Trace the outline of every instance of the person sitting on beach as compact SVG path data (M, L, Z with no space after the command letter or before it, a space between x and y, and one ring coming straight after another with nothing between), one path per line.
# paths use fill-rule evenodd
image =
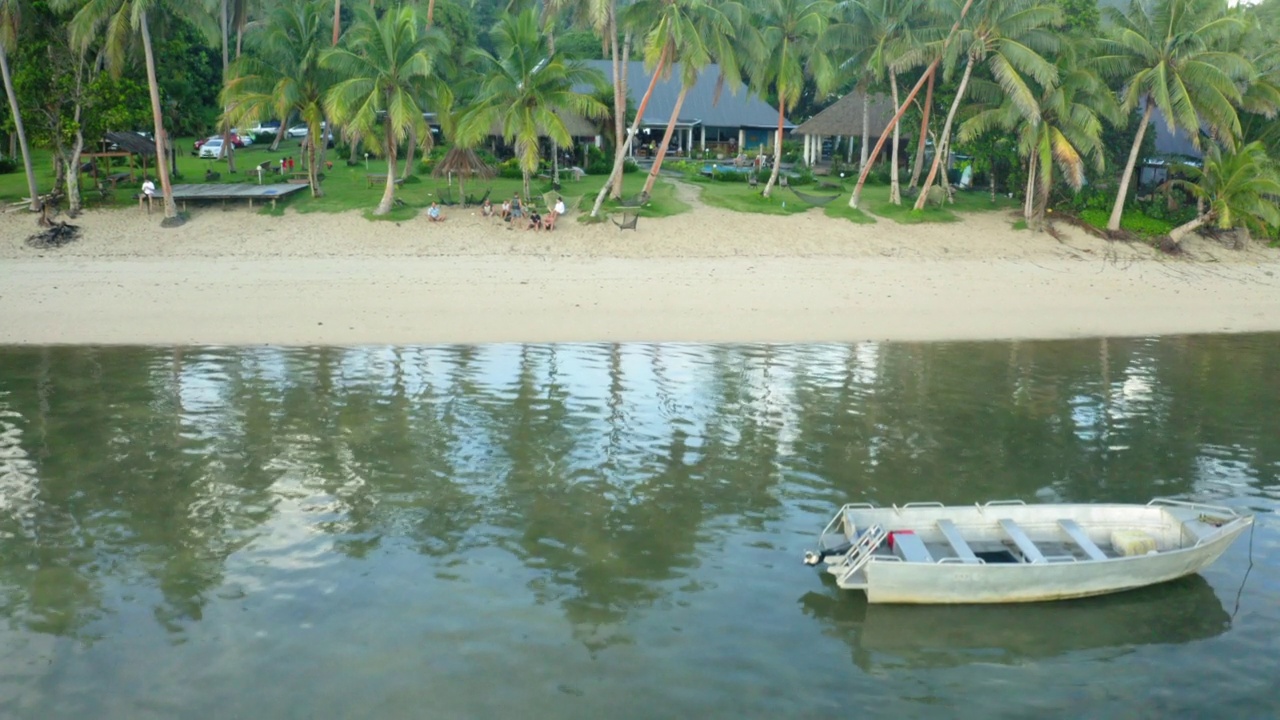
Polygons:
M491 202L487 197L482 204L481 209L482 216L489 217L493 215L494 210Z
M509 221L511 217L511 202L509 199L503 201L500 210L500 216L503 221Z
M438 203L439 202L433 201L427 212L427 217L430 222L441 222L445 220L445 218L441 213Z
M550 231L554 229L557 218L565 213L566 207L562 197L558 197L553 207L544 220L545 229Z
M542 229L542 218L535 208L530 211L528 219L528 224L525 230L538 230Z

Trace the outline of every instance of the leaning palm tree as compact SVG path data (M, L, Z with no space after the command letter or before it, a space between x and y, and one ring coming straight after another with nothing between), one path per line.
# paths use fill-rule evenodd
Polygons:
M967 142L987 132L1002 131L1015 133L1018 153L1028 161L1028 177L1023 214L1030 227L1037 229L1043 226L1056 166L1070 187L1077 191L1083 186L1087 164L1100 173L1105 166L1102 138L1102 119L1117 123L1121 111L1113 95L1095 71L1081 59L1088 56L1088 47L1075 48L1067 44L1058 58L1058 82L1047 85L1033 84L1036 107L1032 111L1006 97L995 107L982 110L961 125L957 134L960 142Z
M537 15L532 9L518 14L504 16L491 32L497 56L482 50L475 51L482 77L472 103L458 119L457 142L464 147L474 146L496 129L507 143L514 146L523 179L523 191L526 197L531 194L530 176L536 172L540 161L539 139L544 135L558 146L572 145L572 137L559 113L568 113L592 119L606 116L609 109L589 92L579 92L578 87L603 88L605 84L602 74L580 63L549 54Z
M276 6L262 27L250 33L250 46L254 52L242 57L233 64L221 98L230 122L240 125L270 117L285 119L297 114L308 128L308 177L313 198L323 195L318 180L317 149L325 144L323 94L334 78L330 72L321 67L320 58L327 43L327 0L298 0Z
M720 73L719 82L735 90L741 83L736 44L739 39L739 30L749 27L745 10L741 4L732 0L723 0L713 3L702 0L639 0L638 4L649 3L654 7L646 12L658 18L645 40L645 56L647 61L655 62L664 55L674 64L680 63L681 85L641 195L648 198L659 174L685 99L704 67L714 61L718 62Z
M812 79L820 93L830 92L837 79L836 68L826 50L836 36L828 34L834 5L828 0L763 0L756 8L761 17L759 47L745 61L755 89L762 92L773 90L778 102L778 127L774 142L774 157L771 174L762 194L768 198L778 178L784 130L785 112L794 109L799 100L807 79Z
M30 197L30 209L37 212L40 208L40 200L26 135L8 61L8 50L16 46L21 22L21 10L24 3L19 0L0 0L0 69L23 160Z
M1228 12L1226 3L1213 0L1160 0L1146 3L1133 0L1125 12L1110 8L1108 14L1114 30L1104 42L1099 62L1105 71L1123 79L1122 101L1126 111L1132 112L1141 104L1144 111L1121 179L1107 228L1118 231L1128 190L1146 129L1155 108L1160 110L1170 131L1185 131L1197 147L1202 126L1228 148L1232 148L1241 130L1235 106L1242 98L1239 84L1253 72L1248 62L1230 46L1245 27L1233 13Z
M860 58L868 79L875 82L887 77L894 107L899 107L898 74L926 62L926 43L933 39L934 29L922 22L928 10L926 0L854 0L846 4L853 13L851 25L860 29L859 39L868 46ZM890 202L895 205L901 205L898 159L900 124L893 125Z
M448 51L448 39L437 29L424 27L413 5L387 11L379 18L371 8L360 7L357 22L349 32L349 46L329 49L321 57L321 67L332 71L341 79L324 95L324 111L349 139L363 138L366 143L379 141L388 165L384 194L373 214L380 215L390 212L395 200L397 156L399 144L412 133L425 153L432 146L432 134L426 122L422 102L431 98L433 109L443 115L452 103L452 93L435 72L435 61Z
M1057 82L1057 68L1044 56L1058 51L1061 43L1055 28L1063 20L1060 8L1043 0L1004 0L977 5L961 25L955 39L957 54L953 61L963 60L965 65L955 98L948 112L931 167L913 209L923 210L941 163L949 156L950 138L957 112L964 99L975 67L985 64L1008 99L1033 121L1039 119L1032 82L1045 86ZM962 10L959 0L947 0L958 11Z
M1224 152L1217 143L1210 144L1201 168L1183 167L1191 180L1174 180L1173 184L1189 191L1202 209L1195 218L1170 232L1170 238L1176 246L1188 234L1211 222L1224 231L1236 228L1266 232L1280 226L1280 172L1275 161L1267 156L1264 146L1259 142L1252 142L1233 152Z
M164 11L171 0L94 0L81 6L71 21L70 30L72 41L83 52L101 36L108 66L117 73L123 68L128 47L135 34L142 40L151 103L157 161L155 166L164 200L164 219L161 225L170 226L181 224L173 194L166 157L170 143L165 130L150 27L153 14ZM77 0L61 0L59 7L78 5Z

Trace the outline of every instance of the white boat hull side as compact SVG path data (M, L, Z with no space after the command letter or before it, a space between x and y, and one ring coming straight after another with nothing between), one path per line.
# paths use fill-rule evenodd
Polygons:
M1196 573L1217 559L1252 522L1251 517L1199 546L1149 555L1090 562L1021 563L973 565L874 561L866 566L866 592L869 603L944 604L1032 602L1083 597L1118 592L1163 582Z

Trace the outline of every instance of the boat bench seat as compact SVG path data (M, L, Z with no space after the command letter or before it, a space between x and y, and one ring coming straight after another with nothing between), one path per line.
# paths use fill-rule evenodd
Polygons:
M1088 536L1085 532L1073 519L1058 519L1058 524L1074 543L1080 547L1091 560L1104 560L1108 559L1106 555Z
M1008 537L1018 548L1028 562L1034 564L1048 562L1039 549L1030 539L1016 522L1008 518L1003 518L998 521L1000 526Z
M937 526L953 549L959 559L966 563L981 563L982 561L976 556L967 542L950 519L941 519L937 521Z
M894 550L905 562L926 563L933 563L934 560L921 539L913 533L892 533Z

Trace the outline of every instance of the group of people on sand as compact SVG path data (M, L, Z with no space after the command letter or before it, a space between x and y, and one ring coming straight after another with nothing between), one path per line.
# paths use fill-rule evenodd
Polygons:
M512 223L513 228L523 225L525 230L554 230L557 218L566 212L566 206L562 197L557 196L556 201L545 216L541 215L536 207L530 206L527 211L517 192L511 199L504 200L496 214L505 222ZM433 201L426 213L429 222L443 222L445 218L437 201ZM481 207L481 216L490 217L495 216L495 209L491 201L486 197Z
M557 218L566 212L566 207L562 197L557 196L555 203L545 216L541 215L535 206L529 206L527 210L518 193L514 193L512 198L503 201L500 207L497 211L487 197L481 207L482 216L490 217L496 214L505 222L511 223L513 228L518 227L523 223L524 229L529 230L554 230Z

